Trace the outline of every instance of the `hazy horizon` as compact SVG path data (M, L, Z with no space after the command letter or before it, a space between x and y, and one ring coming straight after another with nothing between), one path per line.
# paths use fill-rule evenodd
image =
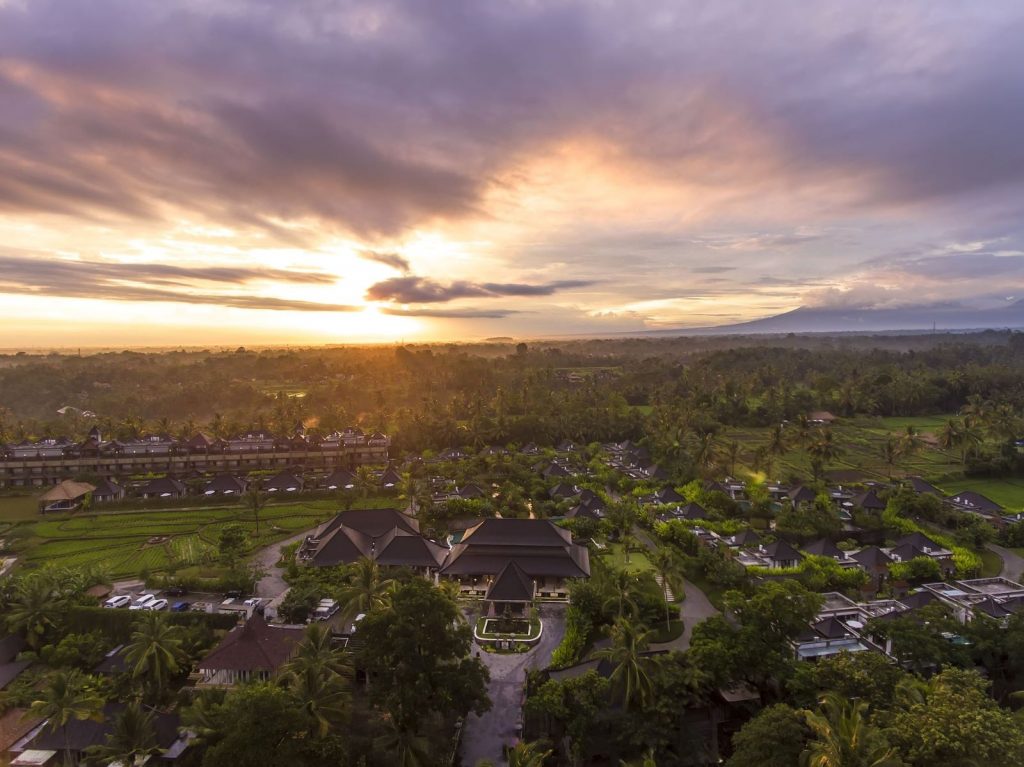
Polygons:
M995 311L1024 296L1024 6L1008 2L963 5L802 2L776 6L738 2L427 4L404 2L155 3L102 0L87 4L0 0L0 298L1 346L13 349L236 346L468 341L503 335L525 340L730 325L806 307L869 310L945 304Z

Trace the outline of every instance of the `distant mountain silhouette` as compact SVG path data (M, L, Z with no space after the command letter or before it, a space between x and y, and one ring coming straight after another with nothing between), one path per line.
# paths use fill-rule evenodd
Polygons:
M1024 299L997 308L981 309L954 303L947 303L898 308L862 308L802 307L779 315L743 323L711 327L648 331L642 335L706 335L863 332L911 331L940 330L1024 329Z

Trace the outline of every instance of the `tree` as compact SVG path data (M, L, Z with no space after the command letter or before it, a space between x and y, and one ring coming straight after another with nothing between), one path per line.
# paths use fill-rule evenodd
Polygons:
M795 767L811 733L802 714L788 705L779 703L763 709L734 735L732 740L734 751L727 763L727 767Z
M183 724L199 734L201 741L207 745L202 764L206 767L218 767L229 764L233 767L278 767L282 765L305 767L324 763L319 760L311 760L306 753L308 723L303 712L295 705L294 697L285 689L272 683L258 682L231 689L221 702L209 702L202 698L185 711Z
M592 654L594 658L608 660L614 667L609 679L614 693L624 709L628 710L631 704L645 704L651 697L653 686L651 677L652 659L644 654L649 644L650 631L640 625L620 617L613 626L611 634L612 645Z
M881 653L869 652L842 652L836 655L823 658L814 663L801 663L788 686L791 693L796 700L804 705L813 705L824 692L832 691L847 699L855 699L867 702L874 711L890 707L894 699L896 687L906 674Z
M486 694L487 670L478 659L470 658L471 630L460 618L459 608L450 596L423 579L416 578L396 587L389 607L370 612L360 625L359 631L364 643L360 656L362 665L372 680L370 691L375 704L385 708L400 732L416 732L426 711L441 715L463 714L471 710L482 714L490 705Z
M253 480L250 485L246 494L246 504L249 510L251 511L255 521L255 536L259 537L260 514L267 502L266 496L262 491L259 480Z
M102 722L103 699L93 690L90 678L78 670L57 671L48 678L48 684L40 691L43 696L33 701L29 708L29 712L32 716L47 720L46 727L52 732L61 731L64 738L66 761L72 763L67 727L73 719L82 720L91 719Z
M361 465L356 469L354 481L355 488L359 493L361 498L365 499L375 491L378 485L377 477L369 466Z
M805 721L814 734L801 756L803 767L899 767L902 763L897 755L897 750L890 746L881 732L867 721L867 703L846 700L835 693L828 693L822 697L818 711L804 710Z
M387 764L399 767L429 767L433 763L429 739L416 733L412 728L400 728L393 720L388 720L386 731L374 740L374 745L376 749L386 755L388 759Z
M508 767L543 767L545 761L553 751L540 742L520 742L507 751L507 759Z
M617 618L622 618L628 616L635 616L639 611L638 599L639 593L639 582L637 576L624 569L614 571L611 577L607 582L611 594L606 599L603 607L604 611L612 610Z
M160 751L156 739L153 713L147 710L137 701L131 701L115 719L112 732L108 735L104 745L91 746L87 750L87 762L103 767L114 763L130 767L146 757Z
M807 447L807 453L811 457L814 470L814 480L818 481L822 469L842 456L844 451L835 441L833 431L827 427L817 430Z
M31 648L38 649L45 636L56 628L64 611L65 600L59 592L53 580L45 573L33 573L19 579L14 588L13 598L8 606L6 618L7 628L13 632L21 633Z
M347 716L350 699L350 681L352 674L352 664L348 654L332 646L331 630L323 624L313 623L308 626L302 641L293 655L282 669L281 682L292 692L309 721L309 736L323 738L335 727L344 722Z
M891 483L894 469L902 457L902 453L899 440L893 435L889 435L882 444L880 450L881 457L888 470L888 477Z
M959 624L943 604L933 603L915 610L913 614L900 616L886 620L871 620L868 625L869 633L891 642L891 653L906 669L921 671L950 664L965 665L967 660L967 651L961 646L951 643L944 634L957 634L961 629Z
M669 580L676 577L681 571L681 564L673 549L663 545L650 555L650 561L661 580L662 591L665 603L666 632L671 628L671 611L668 599L669 587Z
M171 678L180 672L185 656L182 646L183 631L180 626L171 625L163 613L152 611L145 611L138 618L129 643L125 649L125 658L131 669L132 679L142 680L147 690L154 699L159 699Z
M598 739L597 729L602 726L601 717L606 709L611 686L608 680L591 670L579 676L559 681L549 679L527 698L526 707L529 714L542 716L557 723L569 738L572 752L577 761L581 761L586 749L594 744ZM556 740L561 737L561 732L547 732L551 739Z
M891 742L900 748L908 762L915 767L976 764L988 767L1009 767L1024 763L1024 723L1002 708L987 693L987 683L975 671L947 668L913 694L900 696L903 705L896 709L889 718L886 732Z
M218 542L218 550L222 562L229 567L233 568L239 563L246 550L247 538L244 526L237 524L230 524L221 529Z
M382 577L378 563L367 557L362 557L349 567L349 582L339 593L342 612L345 618L350 619L360 614L369 614L386 605L395 583L393 579Z

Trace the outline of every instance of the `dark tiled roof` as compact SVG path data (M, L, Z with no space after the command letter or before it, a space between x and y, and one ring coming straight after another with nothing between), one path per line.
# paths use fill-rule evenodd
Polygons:
M514 561L509 561L493 581L485 597L486 601L519 602L528 602L533 600L534 594L534 584L532 580Z
M680 508L678 516L689 520L708 519L708 512L699 504L695 502L690 502Z
M145 495L181 495L185 493L186 489L185 485L176 479L167 477L155 478L142 487L140 492Z
M813 503L816 498L816 494L814 490L808 487L802 485L791 488L787 494L790 499L794 504L799 503Z
M32 660L24 661L11 661L6 663L0 664L0 690L3 690L31 665Z
M345 488L351 485L354 486L355 480L355 475L350 471L342 469L334 472L327 477L325 481L325 487L330 489Z
M373 559L383 565L437 568L447 553L447 549L421 536L416 521L394 509L360 509L341 513L319 530L314 543L306 546L306 557L316 566L329 566L351 563L365 557Z
M898 601L913 610L923 607L937 601L938 597L933 592L926 590L921 590L912 594L908 594L900 598Z
M935 551L944 548L927 536L922 533L916 531L900 538L896 542L896 547L908 546L912 546L924 552L929 549Z
M269 626L259 615L255 615L242 626L232 629L212 651L197 665L200 669L213 671L226 670L243 672L260 671L274 672L286 662L303 636L303 629Z
M977 492L968 490L958 493L949 499L953 502L968 507L973 510L989 513L998 513L1004 511L1001 506L985 496Z
M880 499L875 488L872 488L867 491L854 497L851 501L855 507L870 510L884 510L886 507L886 503Z
M808 544L803 547L803 551L810 555L825 556L835 558L842 558L846 555L830 540L823 538Z
M772 559L778 561L800 560L803 556L785 540L777 540L764 546L763 550L766 555Z
M102 721L70 719L66 727L54 731L44 728L31 744L31 748L64 752L66 742L73 751L83 751L90 746L105 744L108 735L113 731L117 718L126 706L120 703L109 703L104 707ZM155 712L154 717L154 727L157 745L163 749L167 749L179 739L180 720L176 713Z
M245 492L246 486L245 482L231 475L222 474L213 478L203 489L203 493L218 494L228 493L237 494L241 494Z
M753 546L759 544L761 541L761 537L756 531L750 530L744 530L732 536L731 539L732 545L741 546Z
M264 489L269 490L286 490L289 488L302 489L304 483L302 477L288 471L283 471L268 480L264 483Z
M852 635L850 629L841 621L834 617L830 617L813 624L813 629L820 637L828 639L837 639Z
M870 546L850 555L850 557L858 562L862 567L867 568L887 567L892 561L890 557L883 551L875 546Z
M941 498L944 494L937 488L933 485L918 477L911 477L909 481L913 491L919 494L928 494L937 496Z
M442 567L442 573L456 575L496 575L511 561L515 561L526 574L534 578L547 576L562 577L586 577L590 574L589 555L586 547L573 543L569 532L557 527L547 520L511 519L486 519L467 531L459 543L452 547Z
M123 495L124 491L122 487L111 480L104 478L100 478L96 483L96 488L93 492L93 497L98 498Z

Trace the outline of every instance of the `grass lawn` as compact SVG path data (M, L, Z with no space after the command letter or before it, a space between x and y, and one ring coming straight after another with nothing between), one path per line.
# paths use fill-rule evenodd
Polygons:
M972 490L982 494L999 504L1009 511L1024 511L1024 480L962 478L940 483L939 486L944 492L953 494L963 490Z
M639 573L654 570L653 566L644 551L632 551L629 555L629 563L627 564L622 545L618 543L609 543L607 550L601 553L602 560L611 568L617 570L626 570L632 573Z
M670 622L668 629L663 621L659 621L657 625L651 627L654 632L649 639L650 644L658 644L668 642L678 638L684 632L684 622L680 619L675 619Z
M998 576L1002 571L1002 559L996 554L987 549L983 549L977 552L981 558L982 562L980 577L987 578Z
M36 512L19 523L16 553L28 567L50 562L71 566L97 565L105 568L113 577L134 576L145 570L154 573L172 570L194 574L217 571L217 550L220 533L228 524L240 524L249 534L249 547L252 551L316 526L340 510L337 503L323 500L269 505L260 514L258 535L255 520L248 508L241 506L103 512L66 516L48 516L41 520ZM369 498L358 506L380 508L395 504L393 498Z

